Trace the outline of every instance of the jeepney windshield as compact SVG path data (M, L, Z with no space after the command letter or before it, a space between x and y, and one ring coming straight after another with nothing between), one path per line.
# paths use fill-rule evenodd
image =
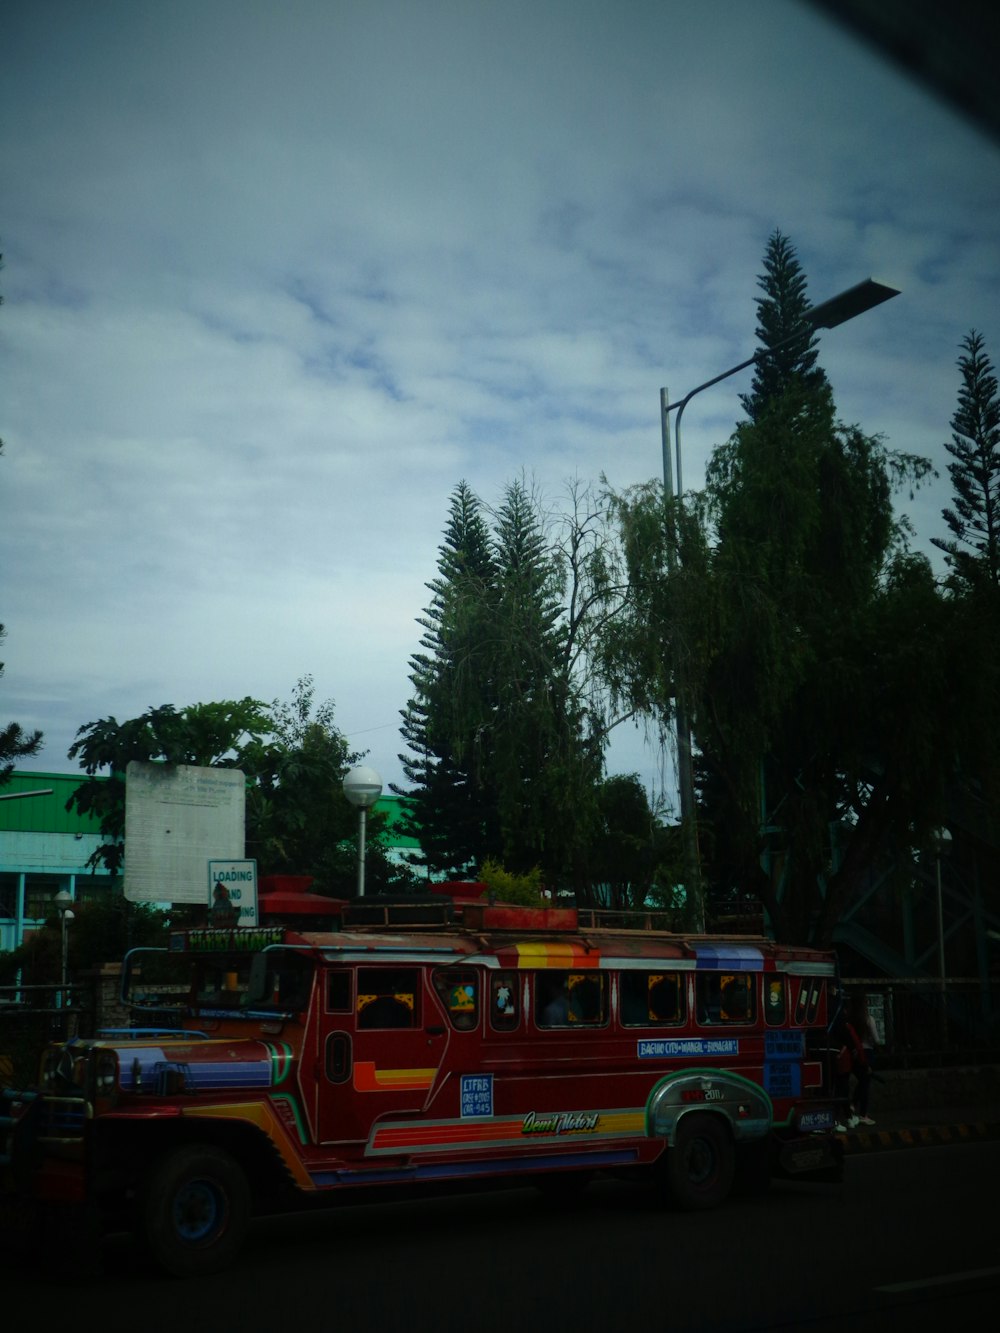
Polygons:
M256 952L183 953L148 949L133 950L126 958L122 982L122 1000L133 1009L177 1014L294 1013L307 1006L315 964L292 948L271 948Z

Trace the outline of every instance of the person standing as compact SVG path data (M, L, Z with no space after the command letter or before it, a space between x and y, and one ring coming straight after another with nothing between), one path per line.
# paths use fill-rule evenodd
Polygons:
M869 1115L872 1072L879 1042L877 1029L869 1008L867 996L863 994L858 1003L858 1011L854 1017L853 1026L860 1037L862 1048L862 1054L859 1064L859 1070L855 1070L857 1085L855 1095L855 1108L860 1124L873 1125L876 1121Z

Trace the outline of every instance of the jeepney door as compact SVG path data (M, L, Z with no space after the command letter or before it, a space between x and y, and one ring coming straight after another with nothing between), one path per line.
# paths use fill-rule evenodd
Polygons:
M429 1101L448 1039L447 1029L424 968L418 965L385 963L331 969L326 975L325 1011L320 1029L317 1136L321 1142L367 1141L373 1125L385 1117L420 1113Z

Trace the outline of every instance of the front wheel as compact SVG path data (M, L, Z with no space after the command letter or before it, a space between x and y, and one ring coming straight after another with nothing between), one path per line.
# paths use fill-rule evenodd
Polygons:
M236 1256L246 1236L250 1218L250 1189L244 1172L229 1154L208 1145L192 1145L172 1151L157 1164L150 1177L144 1199L143 1224L145 1239L153 1259L161 1269L174 1276L185 1277L215 1272L227 1266Z
M675 1144L667 1153L666 1170L669 1189L674 1202L685 1211L704 1210L717 1206L727 1197L732 1186L735 1169L734 1146L724 1124L717 1117L704 1115L682 1117L678 1125Z

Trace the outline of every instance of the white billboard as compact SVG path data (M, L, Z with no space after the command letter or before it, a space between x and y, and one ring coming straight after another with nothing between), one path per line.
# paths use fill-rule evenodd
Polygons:
M205 904L206 863L211 860L239 860L245 856L245 778L241 770L131 761L126 769L126 808L124 894L131 901Z

